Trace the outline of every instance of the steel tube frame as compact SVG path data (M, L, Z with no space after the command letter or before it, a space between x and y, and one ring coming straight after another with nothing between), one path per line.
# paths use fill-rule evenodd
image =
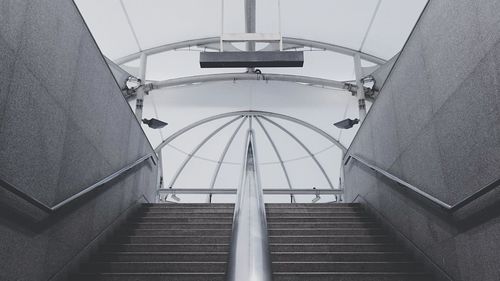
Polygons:
M191 76L176 78L161 81L151 82L152 89L159 89L193 84L196 83L215 82L224 81L252 81L256 80L269 81L279 81L286 82L303 83L307 84L333 88L348 91L353 87L346 83L338 81L320 78L296 75L269 73L264 74L248 73L223 73Z
M292 192L296 195L315 195L319 193L321 195L343 195L343 189L316 189L316 190L304 188L299 188L291 190L287 188L263 188L263 193L271 195L288 195ZM158 191L161 194L206 194L227 195L236 194L237 190L236 188L216 188L212 189L206 188L174 188L170 189L162 189Z
M365 118L367 113L366 110L365 91L363 86L362 75L361 59L359 55L360 54L355 54L353 60L354 58L354 66L356 79L357 93L358 102L359 114L359 118L361 122L363 122Z
M212 189L214 188L216 180L222 164L229 149L235 137L240 130L242 126L245 122L248 117L249 116L245 116L244 118L235 130L226 144L215 169L209 188ZM212 198L212 194L209 194L209 195L207 199L208 203L211 203Z
M141 84L137 90L136 93L136 104L135 115L139 122L139 124L142 124L142 117L145 92L144 87L145 83L145 77L147 65L147 58L146 54L142 53L140 56L139 78L141 82Z
M174 175L168 186L170 189L174 185L177 179L187 164L192 158L195 153L209 140L220 131L237 120L243 117L241 116L236 116L238 117L234 118L220 126L216 129L198 144L193 150L185 159Z
M257 122L262 129L267 138L271 144L272 147L279 161L287 182L287 184L290 190L292 190L292 187L290 179L287 171L281 156L274 142L269 133L265 127L259 119L258 116L254 116ZM295 202L295 198L293 192L290 196L291 202L293 203Z
M282 37L283 44L290 44L316 48L351 56L358 53L362 59L380 65L387 61L376 56L365 53L349 48L324 42L300 38L286 37ZM215 44L220 44L220 37L208 37L171 43L151 48L132 54L123 57L115 60L115 64L121 65L139 58L141 54L152 55L165 52L188 47Z
M279 124L268 118L264 116L260 117L280 129L291 137L306 151L316 164L324 176L328 183L331 189L335 189L331 181L323 167L319 162L315 156L300 139L298 139L295 135Z
M301 120L287 115L276 113L264 111L255 111L251 110L249 111L239 111L224 113L206 118L193 123L176 132L167 138L155 148L155 151L158 152L165 146L179 136L192 129L199 126L209 122L223 118L234 116L253 116L257 115L261 117L267 116L281 119L289 121L300 125L308 128L323 136L324 137L335 145L345 153L347 150L345 146L344 146L337 140L324 131L318 128L313 125Z

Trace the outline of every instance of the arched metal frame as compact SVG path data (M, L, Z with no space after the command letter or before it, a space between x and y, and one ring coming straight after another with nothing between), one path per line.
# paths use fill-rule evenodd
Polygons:
M341 149L343 154L346 152L346 148L331 136L322 130L308 123L293 117L277 113L262 111L237 111L217 115L209 117L191 124L173 134L162 142L154 151L161 154L161 149L169 143L179 136L196 127L218 119L237 116L216 129L198 144L193 150L185 159L174 175L168 187L172 188L180 174L198 150L220 131L240 118L245 118L238 126L231 136L224 149L220 157L211 182L210 189L214 188L216 179L226 154L239 130L247 119L250 121L250 128L252 127L251 123L253 116L255 118L269 140L279 160L287 181L288 187L292 190L291 182L287 171L283 161L275 144L265 127L259 119L260 117L283 131L291 137L306 151L316 164L324 176L330 188L334 189L333 185L321 163L316 158L313 153L309 150L305 144L292 133L282 126L267 117L273 117L290 121L308 128L323 136ZM207 200L211 201L211 192ZM293 192L291 196L293 203Z
M167 138L155 148L155 152L159 153L163 147L181 135L190 130L206 123L223 118L234 116L256 116L254 115L271 117L286 120L300 125L308 128L312 130L321 135L328 140L338 147L343 153L347 152L347 148L343 145L337 140L324 131L317 127L311 124L299 119L283 114L265 111L260 111L251 110L247 111L239 111L224 113L206 118L193 123L176 132Z
M209 188L212 189L214 188L216 181L218 175L223 162L228 151L235 137L240 130L242 126L245 122L248 117L249 116L245 116L244 118L235 130L226 144L215 169ZM207 199L208 203L211 203L212 195L210 193Z
M302 83L326 87L330 87L339 89L350 90L352 86L339 81L296 75L291 75L274 73L263 75L257 75L249 73L232 73L228 74L220 73L222 74L203 75L199 75L170 79L157 82L153 82L153 89L178 86L204 82L224 81L233 80L271 80L278 81ZM300 38L284 37L281 39L285 45L285 50L307 47L315 48L359 58L378 65L386 64L386 60L376 56L345 47L329 43ZM220 51L220 37L208 37L171 43L160 46L147 49L115 60L116 64L121 65L144 56L152 55L194 46Z
M284 174L287 182L287 184L290 190L292 190L292 185L287 171L283 161L281 155L268 131L259 119L257 116L255 119L263 131L271 145L277 157ZM291 202L294 203L295 199L294 194L290 194Z
M208 45L208 49L220 50L220 37L208 37L171 43L143 50L139 52L125 56L114 61L116 64L121 65L139 58L141 54L152 55L166 52L178 49L200 46L202 47ZM351 56L355 54L360 54L361 59L377 64L384 64L386 60L373 55L362 52L349 48L329 43L299 38L287 37L283 37L283 43L286 44L293 45L284 49L292 49L300 47L310 47L338 53Z
M178 177L181 173L187 164L192 158L195 153L204 145L214 136L223 129L237 120L243 117L241 116L237 116L239 117L234 118L220 126L216 129L198 144L193 150L185 159L179 168L170 182L171 183L167 186L169 187L173 187Z
M249 73L217 73L219 74L198 75L176 78L160 81L151 82L151 87L153 90L158 89L188 85L199 83L226 81L275 81L299 83L343 90L349 91L358 88L348 83L334 80L306 76L285 74L267 73L263 74Z
M322 165L319 162L313 153L309 150L305 144L292 133L288 130L279 124L275 122L264 116L260 117L275 126L286 133L287 134L293 139L306 151L316 164L324 176L328 183L331 189L335 189L331 181Z

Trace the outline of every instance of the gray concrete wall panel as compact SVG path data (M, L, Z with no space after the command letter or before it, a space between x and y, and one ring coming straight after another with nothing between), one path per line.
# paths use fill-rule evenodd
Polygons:
M129 106L73 2L69 0L5 0L0 3L0 177L48 205L56 204L153 150ZM0 188L0 280L48 280L67 264L123 212L135 204L142 194L151 200L155 199L156 167L149 160L128 174L108 184L101 190L77 202L72 206L55 215L35 214L32 208ZM19 209L29 213L29 218L20 213Z
M499 177L500 173L500 31L500 2L493 0L470 1L460 0L431 0L415 28L371 110L349 149L349 153L358 154L449 204L454 204ZM455 280L500 280L496 256L499 248L500 219L496 212L487 212L484 220L476 223L461 224L442 217L426 205L401 191L401 187L365 168L351 160L345 168L346 174L347 200L363 200L378 212L390 224L394 225L435 263ZM470 207L470 214L494 203L499 193L493 192L489 197Z

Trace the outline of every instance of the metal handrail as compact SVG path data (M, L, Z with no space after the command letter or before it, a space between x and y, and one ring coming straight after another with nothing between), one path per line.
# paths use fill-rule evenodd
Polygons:
M147 160L151 158L156 166L156 153L151 153L141 157L132 163L131 163L107 176L77 193L62 201L53 206L49 206L11 184L4 180L0 179L0 186L15 195L29 203L48 213L52 213L76 200L81 197L90 192L111 181L120 176Z
M268 238L265 206L260 181L259 173L257 163L253 131L249 129L246 144L246 151L242 169L241 181L237 193L237 197L234 212L231 243L227 273L227 281L272 281L272 274Z
M383 175L389 179L396 182L400 184L409 190L428 200L429 201L438 206L445 211L451 213L455 212L498 187L500 184L500 179L495 180L480 189L471 195L453 205L448 204L417 187L384 170L384 169L378 167L362 157L358 155L355 155L348 153L345 158L344 165L346 165L350 158L354 159L360 163L379 173Z

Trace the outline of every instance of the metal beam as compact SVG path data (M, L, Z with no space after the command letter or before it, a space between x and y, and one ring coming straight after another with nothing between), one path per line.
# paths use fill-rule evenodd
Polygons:
M141 80L141 84L139 87L136 92L136 105L135 114L140 124L142 123L142 119L143 107L144 102L143 102L145 94L145 89L144 85L147 65L147 55L143 53L142 53L140 57L139 77L137 77Z
M242 80L252 81L256 80L269 81L279 81L300 83L327 87L349 91L353 87L343 82L332 80L298 75L278 74L269 73L265 74L245 73L221 73L217 74L199 75L165 80L156 82L152 82L153 89L158 89L198 83L226 81L235 81Z
M246 115L244 118L235 130L231 136L226 144L217 164L210 185L209 189L213 189L215 185L217 177L228 150L237 134L248 117ZM208 203L211 203L212 195L213 194L209 194L208 201Z
M363 122L367 114L366 109L365 92L362 79L363 79L362 74L361 60L359 54L356 54L353 59L354 59L354 66L356 79L357 93L358 102L359 114L359 119Z
M280 129L294 139L309 155L311 157L322 173L327 181L331 189L334 189L334 187L322 165L319 162L315 156L300 139L298 139L295 135L279 124L268 118L264 116L260 117Z
M344 189L309 189L303 188L290 190L286 188L262 188L264 194L281 195L288 195L292 193L296 195L315 195L319 193L321 195L340 195L344 193ZM164 188L157 191L161 194L213 194L217 195L226 194L236 194L237 190L236 188L217 188L213 189L203 188Z
M292 190L292 187L290 179L287 171L281 156L274 142L269 133L265 127L259 119L258 116L254 116L257 122L262 129L267 138L271 144L272 147L277 157L282 169L286 179L289 189ZM295 195L291 194L291 201L293 202L295 201L294 196Z
M168 187L173 187L178 177L181 173L187 164L192 158L195 153L209 140L220 131L237 120L241 118L241 116L237 116L239 117L234 118L220 126L216 129L198 144L193 150L185 159L174 175L169 184Z
M354 56L354 54L359 53L362 59L376 64L383 64L387 61L376 56L365 53L349 48L324 42L300 38L287 37L283 37L283 44L290 44L299 46L316 48L351 56ZM218 44L220 49L220 37L211 37L207 38L203 38L183 41L171 43L148 49L132 54L123 57L115 60L115 63L119 65L138 59L143 52L147 55L152 55L156 54L184 48L199 46Z
M246 0L244 1L245 7L245 29L246 33L255 33L256 31L256 0ZM255 42L247 42L247 51L255 51Z
M193 123L176 132L167 138L154 149L158 153L162 148L175 139L179 136L192 129L199 126L209 122L223 118L234 116L255 116L257 115L262 117L265 116L277 118L289 121L300 125L308 128L323 136L324 137L335 145L345 153L348 149L344 146L337 140L324 131L317 127L313 125L301 120L287 115L276 113L264 111L255 111L252 110L248 111L240 111L224 113L206 118Z

